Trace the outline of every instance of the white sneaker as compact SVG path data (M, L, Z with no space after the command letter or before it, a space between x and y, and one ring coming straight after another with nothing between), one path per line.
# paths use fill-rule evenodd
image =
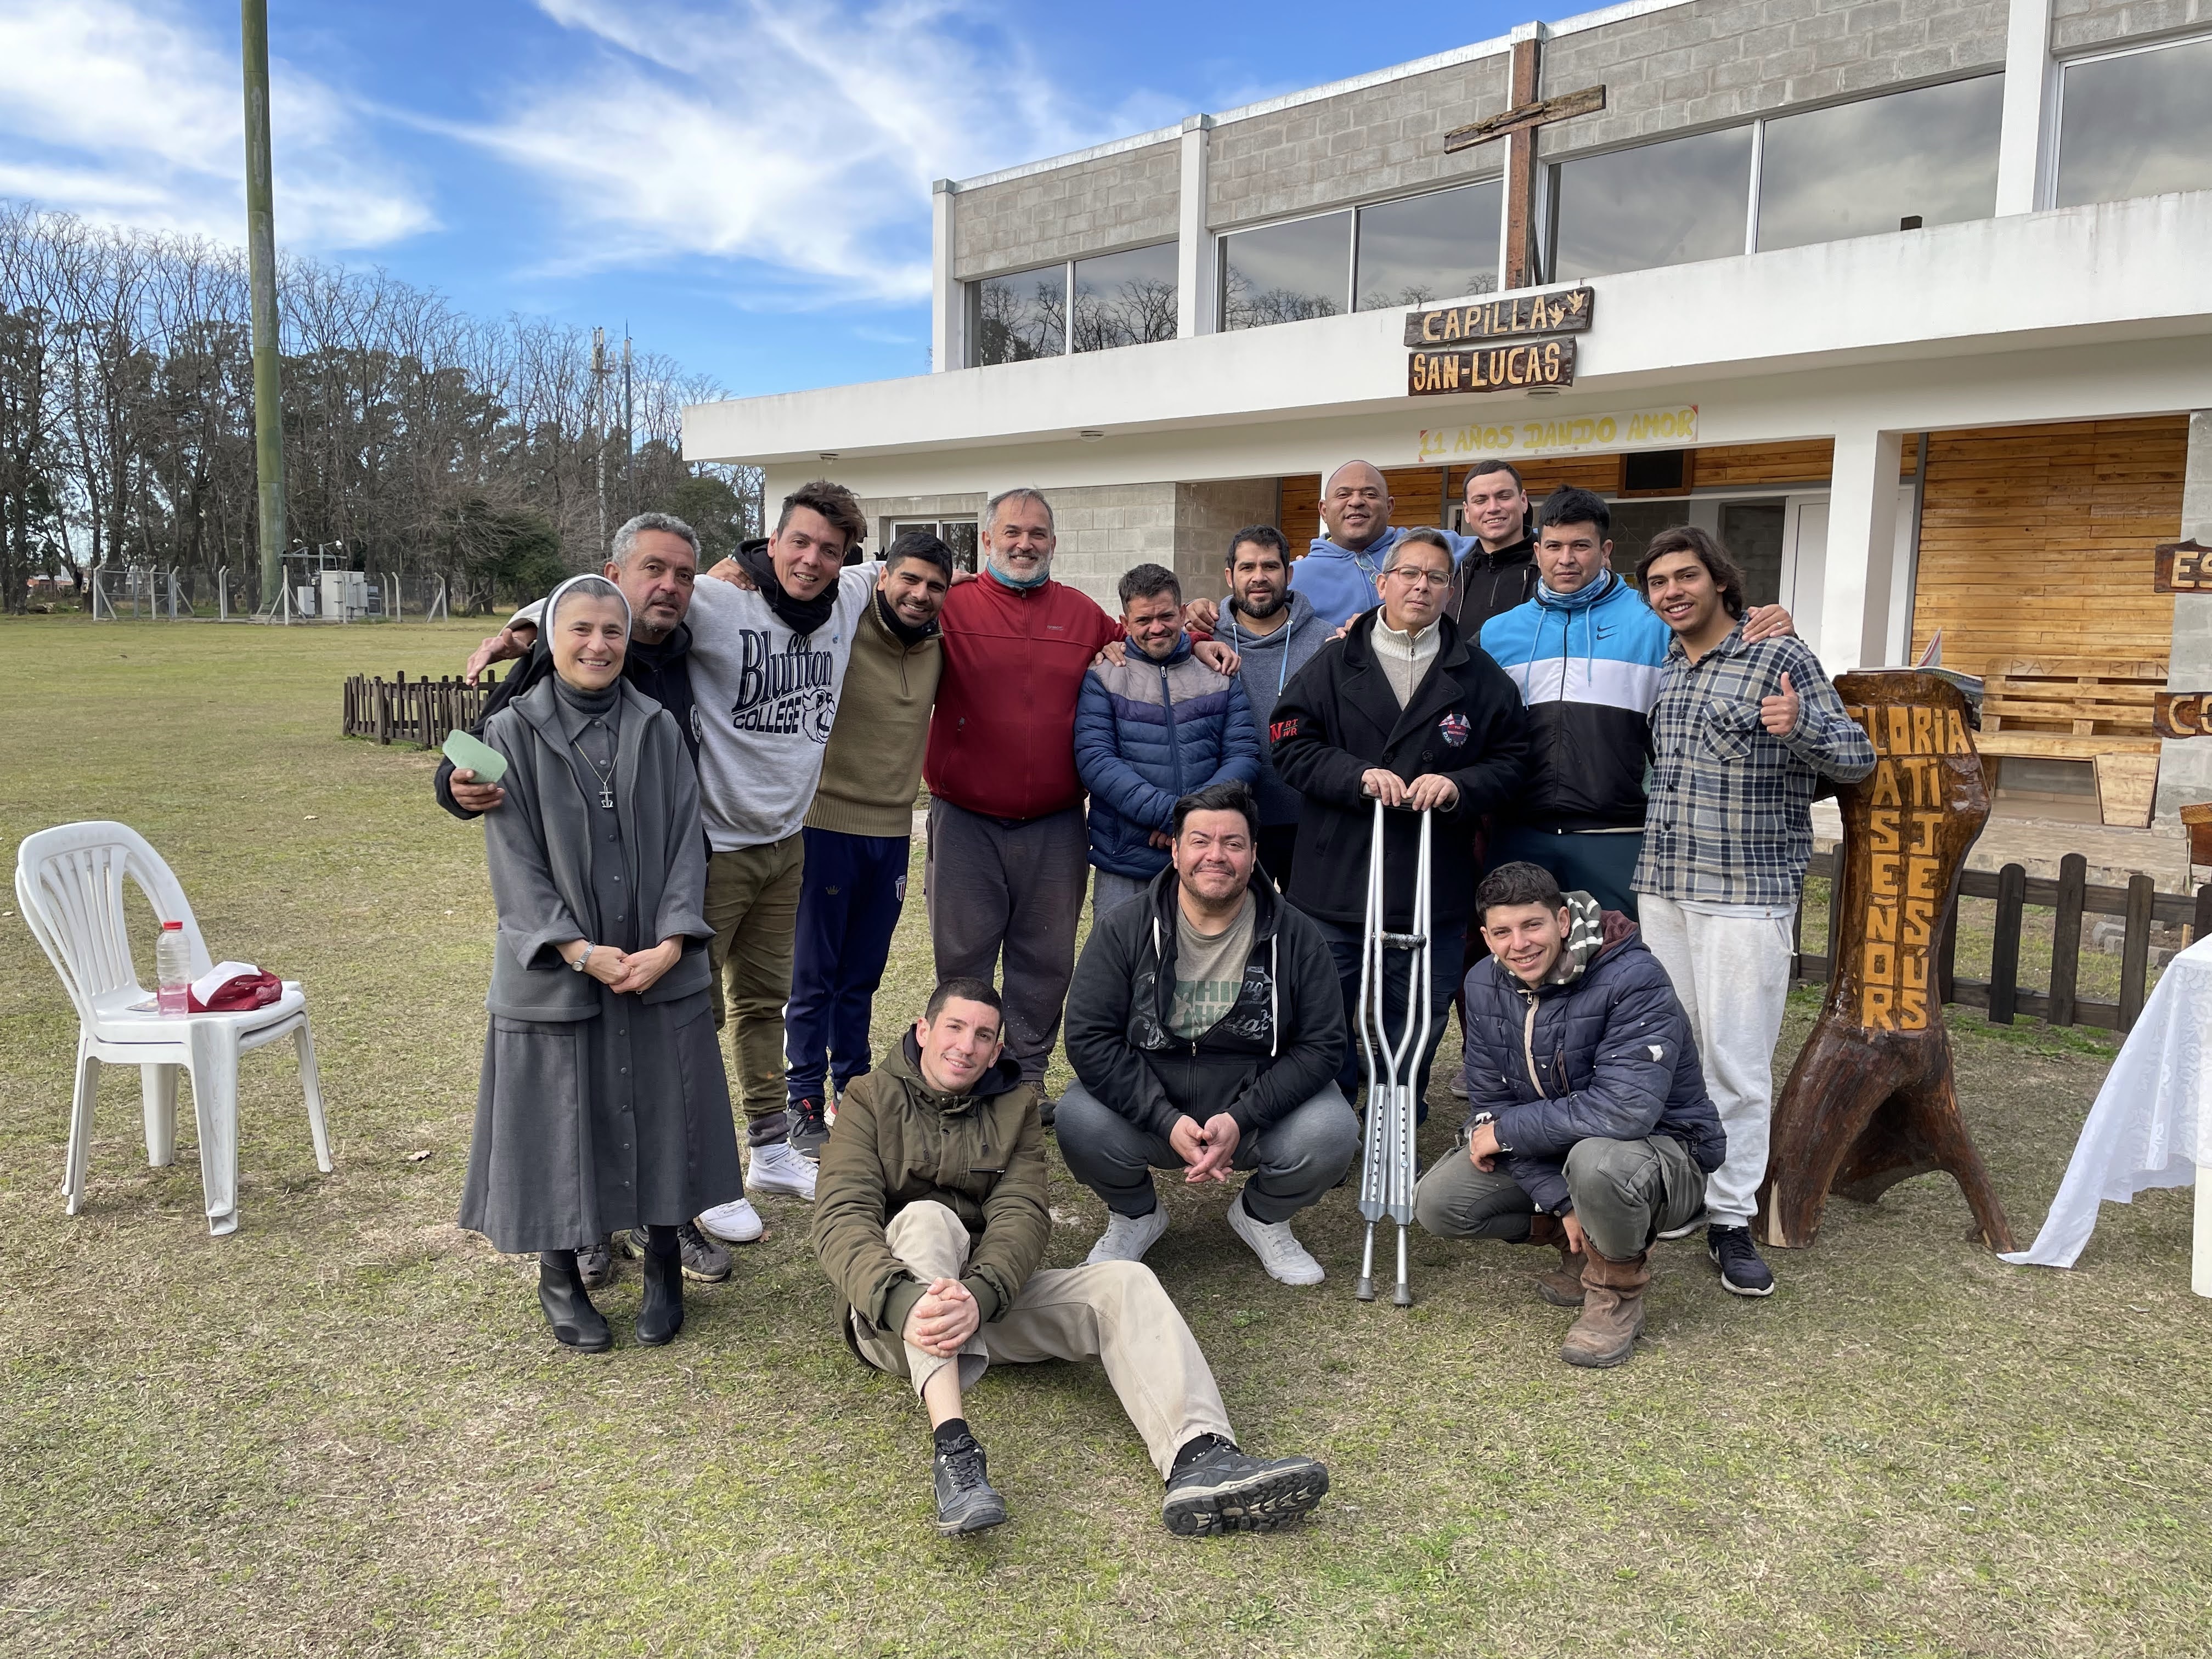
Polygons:
M752 1148L744 1182L747 1191L758 1194L795 1196L811 1202L816 1194L817 1167L784 1141Z
M714 1206L702 1212L696 1219L702 1231L726 1243L742 1244L758 1241L764 1232L764 1222L748 1200L741 1197L731 1202Z
M1228 1212L1228 1222L1232 1231L1251 1248L1272 1278L1288 1285L1306 1285L1321 1283L1325 1278L1324 1269L1296 1238L1288 1222L1263 1224L1246 1212L1241 1193Z
M1095 1243L1086 1259L1086 1266L1115 1261L1139 1262L1167 1229L1168 1218L1164 1207L1156 1203L1154 1210L1143 1217L1129 1218L1115 1213L1109 1215L1109 1227Z

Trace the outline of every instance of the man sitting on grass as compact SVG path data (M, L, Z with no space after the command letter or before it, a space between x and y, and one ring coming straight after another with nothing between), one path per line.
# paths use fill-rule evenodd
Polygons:
M1167 1485L1163 1522L1182 1535L1278 1528L1314 1507L1328 1487L1324 1466L1302 1455L1265 1463L1238 1450L1210 1370L1186 1322L1148 1268L1133 1261L1039 1271L1050 1234L1043 1134L1036 1091L1004 1050L1002 1000L988 981L956 977L939 985L911 1031L847 1092L821 1159L814 1231L817 1255L849 1305L843 1324L848 1346L871 1366L907 1377L922 1400L933 1426L938 1530L947 1534L975 1532L1006 1520L1006 1501L988 1482L985 1455L963 1417L963 1397L992 1362L1099 1359Z
M1477 890L1477 915L1491 953L1466 978L1466 1075L1471 1113L1457 1152L1430 1169L1414 1194L1417 1220L1436 1236L1559 1244L1563 1268L1538 1280L1546 1300L1583 1308L1559 1353L1566 1364L1602 1369L1627 1362L1643 1324L1649 1249L1656 1235L1686 1230L1702 1212L1706 1176L1722 1163L1726 1140L1704 1082L1689 1021L1666 973L1626 915L1601 909L1587 893L1564 894L1547 870L1516 861L1493 869Z

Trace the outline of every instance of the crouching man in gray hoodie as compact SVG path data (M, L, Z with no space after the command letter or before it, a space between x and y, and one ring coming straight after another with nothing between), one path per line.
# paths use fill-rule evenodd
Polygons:
M1627 1362L1642 1327L1650 1248L1656 1237L1685 1232L1703 1213L1705 1176L1723 1162L1726 1139L1704 1081L1688 1018L1667 975L1628 919L1581 893L1564 894L1549 872L1517 861L1493 869L1479 887L1475 909L1491 952L1466 978L1466 1075L1471 1113L1459 1147L1429 1170L1415 1190L1416 1220L1433 1235L1559 1245L1563 1267L1538 1281L1546 1301L1583 1308L1560 1352L1566 1364L1602 1369Z

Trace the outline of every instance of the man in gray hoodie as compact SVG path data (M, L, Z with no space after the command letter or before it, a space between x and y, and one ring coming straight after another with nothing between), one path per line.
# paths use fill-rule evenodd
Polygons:
M1209 601L1193 606L1193 614L1240 659L1237 676L1243 687L1257 730L1266 733L1274 704L1291 679L1331 636L1333 630L1304 595L1290 590L1288 544L1279 529L1256 524L1235 532L1226 556L1227 603L1218 610ZM1258 848L1261 866L1285 890L1288 890L1302 798L1275 773L1263 739L1255 791L1261 814Z

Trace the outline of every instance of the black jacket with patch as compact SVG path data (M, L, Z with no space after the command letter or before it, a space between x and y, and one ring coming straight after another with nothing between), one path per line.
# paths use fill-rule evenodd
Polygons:
M1510 800L1526 774L1530 744L1528 714L1512 680L1447 617L1438 619L1439 648L1408 704L1402 708L1371 644L1380 610L1357 618L1346 636L1325 646L1293 678L1275 706L1269 729L1272 761L1281 778L1304 797L1290 896L1306 913L1352 930L1364 925L1369 849L1375 803L1360 787L1365 770L1385 768L1407 781L1431 772L1450 779L1459 789L1455 806L1433 814L1431 916L1424 921L1443 927L1461 925L1472 910L1475 878L1475 838L1484 817ZM1418 845L1418 816L1402 811L1386 813L1386 911L1389 927L1401 932L1410 926Z
M1518 541L1493 554L1486 552L1478 543L1456 563L1446 604L1446 613L1468 640L1477 639L1485 623L1528 601L1536 593L1540 574L1534 561L1534 538L1526 534Z

